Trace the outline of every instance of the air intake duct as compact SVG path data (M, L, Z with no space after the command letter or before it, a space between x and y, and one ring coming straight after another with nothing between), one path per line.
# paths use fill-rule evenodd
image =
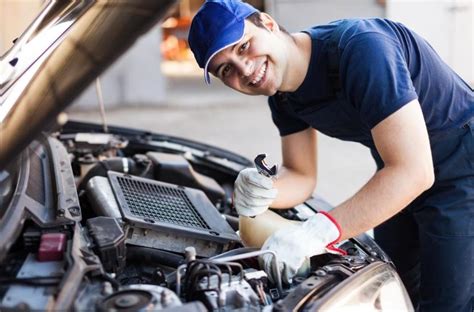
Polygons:
M208 257L224 251L234 242L240 242L240 238L220 214L207 197L201 190L194 189L124 174L110 171L108 176L124 220L130 225L132 230L127 243L147 247L157 248L174 252L184 253L184 249L189 246L195 246L198 256Z

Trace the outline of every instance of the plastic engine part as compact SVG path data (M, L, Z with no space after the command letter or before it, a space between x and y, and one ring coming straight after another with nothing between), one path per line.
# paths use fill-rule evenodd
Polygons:
M40 245L38 252L38 261L42 262L51 261L58 261L62 260L66 245L66 235L63 233L47 233L41 235Z
M116 219L109 217L97 217L92 219L87 220L87 225L90 234L94 242L105 270L108 272L112 272L116 273L121 271L125 265L126 254L125 243L125 233Z

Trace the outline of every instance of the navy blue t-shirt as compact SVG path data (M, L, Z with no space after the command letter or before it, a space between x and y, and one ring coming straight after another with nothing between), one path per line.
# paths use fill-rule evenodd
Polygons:
M474 117L474 98L473 91L449 66L444 63L430 45L422 38L402 25L385 19L355 19L338 21L322 26L317 26L306 31L312 39L312 53L307 74L302 84L296 91L284 94L284 99L277 100L277 96L269 97L269 104L273 119L282 137L311 127L327 135L344 140L359 142L374 150L375 148L370 130L380 122L406 104L415 99L420 102L430 136L462 125Z

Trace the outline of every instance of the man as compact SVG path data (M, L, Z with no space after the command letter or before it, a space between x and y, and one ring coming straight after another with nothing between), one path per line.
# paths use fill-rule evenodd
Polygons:
M209 72L233 89L247 94L268 96L273 120L281 135L283 164L276 181L258 174L255 169L244 169L235 182L234 205L241 217L241 235L246 244L273 250L279 255L284 278L288 283L308 257L329 251L338 252L333 243L355 236L375 227L375 239L394 261L415 305L423 311L472 311L473 296L474 188L474 91L444 63L426 41L399 23L380 19L345 20L315 27L300 33L289 34L279 26L273 18L240 1L214 0L205 3L193 20L189 36L189 43L199 66L203 68L206 82L210 81ZM269 210L295 206L310 196L316 184L316 130L343 140L359 142L370 148L379 170L356 194L327 214L319 213L302 223L285 222ZM263 258L264 268L269 273L269 258Z

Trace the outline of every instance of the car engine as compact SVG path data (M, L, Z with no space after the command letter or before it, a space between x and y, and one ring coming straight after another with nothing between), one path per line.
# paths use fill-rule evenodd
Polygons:
M34 142L0 178L0 310L51 310L148 311L285 311L317 306L320 299L338 284L360 270L377 263L390 264L390 260L367 235L343 242L339 247L347 251L347 257L329 254L313 257L304 275L295 278L292 285L283 285L281 280L272 281L259 266L258 257L263 251L243 246L238 234L238 218L231 206L233 183L239 171L253 163L233 153L191 141L134 130L112 127L110 133L103 133L98 125L70 121L60 132ZM315 197L298 206L282 212L285 217L296 220L304 220L321 209L327 209L327 203Z

